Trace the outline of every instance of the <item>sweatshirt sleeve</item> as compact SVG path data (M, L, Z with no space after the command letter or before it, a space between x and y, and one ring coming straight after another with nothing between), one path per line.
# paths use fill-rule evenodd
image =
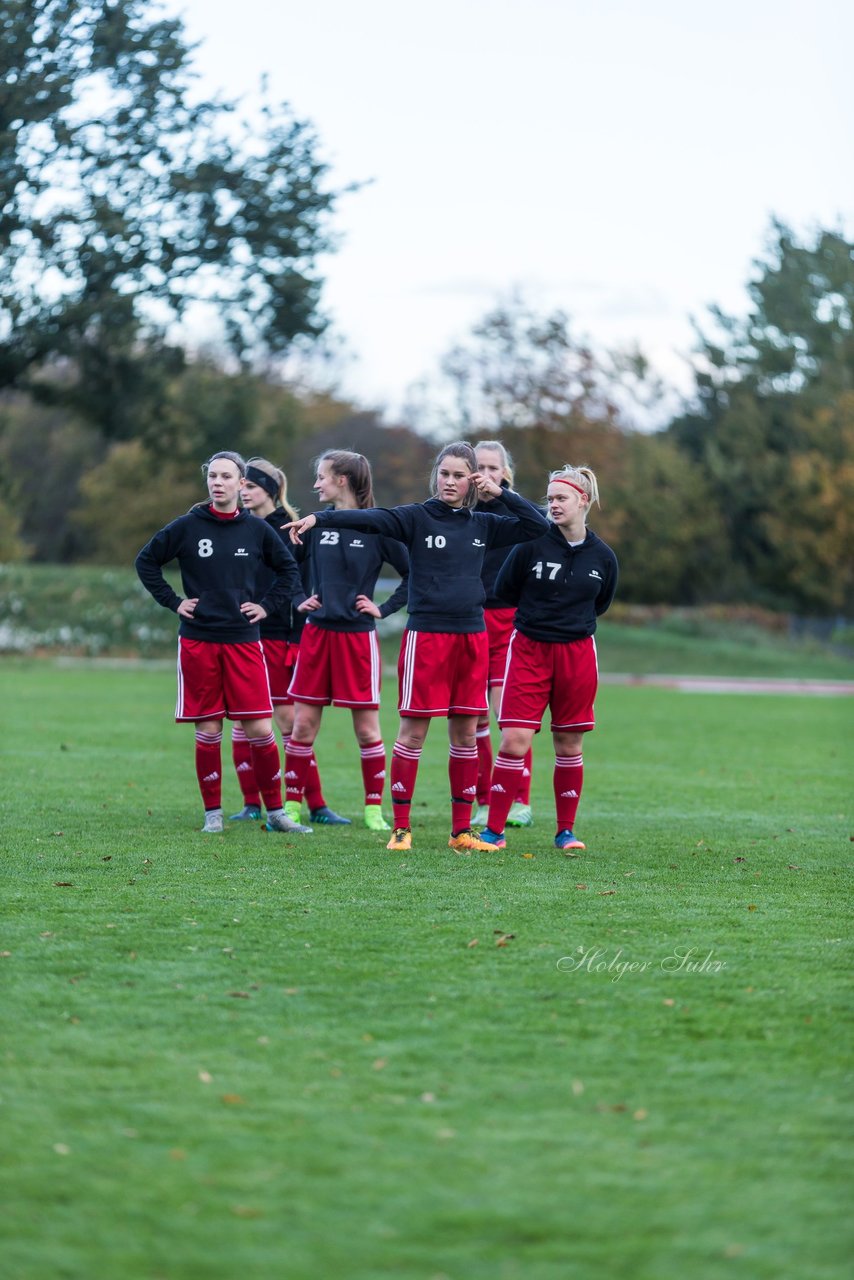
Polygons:
M600 616L606 612L613 600L618 582L618 564L615 556L612 556L609 562L609 569L602 587L595 601L595 615Z
M517 545L509 554L498 572L493 589L495 596L506 602L508 606L518 606L525 575L525 562L526 558L523 546Z
M288 545L282 539L270 526L265 526L262 547L262 558L264 563L275 571L276 577L263 598L258 602L269 615L277 613L293 599L299 604L306 598L297 565Z
M391 509L381 508L324 510L315 514L317 528L348 528L363 532L376 533L407 544L410 535L411 521L407 519L407 507L403 506Z
M501 499L513 514L506 516L490 515L488 535L490 546L508 546L539 537L548 531L549 525L541 510L533 504L511 489L502 490Z
M160 605L176 613L182 599L169 584L164 577L162 567L177 556L181 541L179 522L173 522L153 536L137 555L135 562L135 569L144 587Z
M386 561L401 575L401 580L392 595L380 607L380 616L384 618L395 612L399 611L408 601L409 563L408 550L399 542L383 538L382 552Z

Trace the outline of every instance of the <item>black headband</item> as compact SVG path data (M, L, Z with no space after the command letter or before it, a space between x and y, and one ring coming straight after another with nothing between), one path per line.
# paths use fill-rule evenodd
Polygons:
M276 501L279 495L279 486L276 480L265 472L251 465L248 465L245 472L245 479L262 488Z

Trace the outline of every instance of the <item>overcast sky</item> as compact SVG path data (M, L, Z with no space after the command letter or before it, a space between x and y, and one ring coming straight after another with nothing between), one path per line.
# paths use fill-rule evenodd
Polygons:
M854 6L839 0L716 0L714 5L687 0L352 0L168 0L200 47L195 58L205 86L235 95L253 90L267 72L272 93L315 124L335 185L371 179L370 186L341 200L336 221L341 250L323 262L325 306L352 357L343 368L343 390L370 405L398 408L410 383L436 371L441 354L501 297L518 288L539 311L561 308L571 314L573 331L604 347L637 342L668 381L688 386L684 358L693 343L690 322L712 301L741 312L752 259L760 252L772 213L804 232L819 224L854 229L854 92L851 69Z

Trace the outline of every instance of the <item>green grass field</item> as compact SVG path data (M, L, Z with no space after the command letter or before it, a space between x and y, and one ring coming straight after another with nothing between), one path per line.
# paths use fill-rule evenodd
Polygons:
M0 666L4 713L2 837L6 908L0 945L4 1019L0 1249L7 1280L255 1280L263 1277L422 1280L805 1280L840 1280L849 1273L850 979L846 900L851 841L851 699L688 694L651 688L602 687L577 828L589 851L571 860L554 851L549 740L536 744L533 830L511 834L507 851L461 857L448 850L446 744L442 723L432 726L419 775L412 854L393 855L359 826L290 839L243 825L203 838L189 727L173 727L174 677L161 670L72 669L14 660ZM317 748L328 800L342 812L360 813L360 772L348 715L328 712ZM387 745L394 738L394 680L386 681ZM225 804L239 808L238 787L226 766Z

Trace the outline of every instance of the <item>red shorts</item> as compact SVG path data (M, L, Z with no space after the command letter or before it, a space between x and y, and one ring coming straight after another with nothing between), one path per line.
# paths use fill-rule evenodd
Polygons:
M488 683L490 687L499 686L503 683L509 640L514 627L515 607L507 608L491 608L483 610L489 642L489 662Z
M335 631L314 625L309 621L303 629L295 671L288 691L291 701L355 708L378 709L381 681L381 655L376 631L354 632Z
M587 731L595 728L594 701L598 685L598 668L594 637L563 643L538 642L514 630L510 641L505 681L498 713L500 727L518 727L539 729L546 706L551 709L551 731Z
M261 642L268 671L272 703L276 705L291 705L293 700L287 692L293 675L299 650L299 645L284 640L267 638Z
M460 634L421 632L407 629L404 633L398 662L399 694L398 707L401 715L425 718L443 715L482 715L487 713L488 639L486 632Z
M179 637L177 674L178 690L175 717L178 722L223 719L263 719L273 715L267 670L260 642L224 643L197 640Z

